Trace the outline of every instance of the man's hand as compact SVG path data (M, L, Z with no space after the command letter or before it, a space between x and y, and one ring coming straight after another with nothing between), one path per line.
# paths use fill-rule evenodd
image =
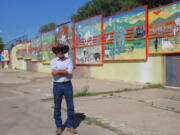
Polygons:
M66 70L53 70L52 73L53 76L55 76L59 74L60 75L64 75L65 76L69 74Z
M57 74L59 73L58 70L53 70L52 73L53 76L59 75Z

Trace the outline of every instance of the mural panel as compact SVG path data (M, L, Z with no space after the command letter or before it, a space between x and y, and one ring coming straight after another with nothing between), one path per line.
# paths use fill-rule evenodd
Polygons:
M74 64L74 68L76 66L75 57L74 59L75 54L74 56L75 52L73 51L75 51L74 38L74 23L75 22L71 21L63 24L58 25L56 29L56 37L57 43L64 44L64 45L68 45L70 49L69 53L67 54L66 55L66 56L71 58Z
M24 60L30 60L31 58L31 42L30 41L26 43L25 42L23 49L24 47L23 51L23 54Z
M76 63L79 65L103 65L103 52L102 54L103 49L102 38L103 28L102 19L102 15L99 15L94 17L86 19L76 23L75 26L75 34L76 52Z
M42 52L41 48L42 50L41 45L41 37L36 37L38 38L33 39L31 42L32 57L32 61L35 62L41 61L42 59Z
M179 2L177 3L176 3L161 7L149 10L149 53L152 54L158 54L175 53L179 52L180 54L180 2Z
M103 27L104 35L104 40L103 38L104 46L104 60L106 61L121 60L146 60L147 58L147 30L146 26L147 22L147 6L143 6L129 11L117 14L113 16L108 17L104 19Z
M52 47L55 46L56 46L55 37L55 32L53 31L52 31L42 34L42 60L43 64L50 64L50 60L54 58L55 56L53 52L52 51Z

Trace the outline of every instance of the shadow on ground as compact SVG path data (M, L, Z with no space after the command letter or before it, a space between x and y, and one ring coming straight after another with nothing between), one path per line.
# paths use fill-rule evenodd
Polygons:
M74 126L72 127L77 128L78 128L82 122L84 119L85 121L86 115L83 113L75 113L74 116ZM67 126L67 120L63 125L63 129L64 131Z

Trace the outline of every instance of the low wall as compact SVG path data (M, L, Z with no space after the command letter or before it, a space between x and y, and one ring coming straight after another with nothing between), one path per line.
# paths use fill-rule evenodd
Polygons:
M148 61L135 62L105 62L103 66L77 66L75 70L74 71L74 77L76 78L80 77L91 78L101 79L114 80L118 80L122 81L129 82L148 83L146 82L153 83L158 83L163 84L163 56L159 55L160 56L150 56L148 57ZM13 69L17 69L31 71L42 72L46 72L50 73L51 72L50 67L50 65L44 65L40 62L36 63L34 63L30 61L24 61L23 59L19 60L16 57L16 47L14 47L11 52L11 56L12 66Z

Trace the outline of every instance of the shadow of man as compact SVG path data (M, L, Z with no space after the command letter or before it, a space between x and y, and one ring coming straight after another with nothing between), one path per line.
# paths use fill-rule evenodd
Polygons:
M82 121L85 120L86 117L84 113L75 113L74 116L74 123L73 128L75 128L75 129L79 127ZM63 129L64 131L67 125L67 120L63 125Z

